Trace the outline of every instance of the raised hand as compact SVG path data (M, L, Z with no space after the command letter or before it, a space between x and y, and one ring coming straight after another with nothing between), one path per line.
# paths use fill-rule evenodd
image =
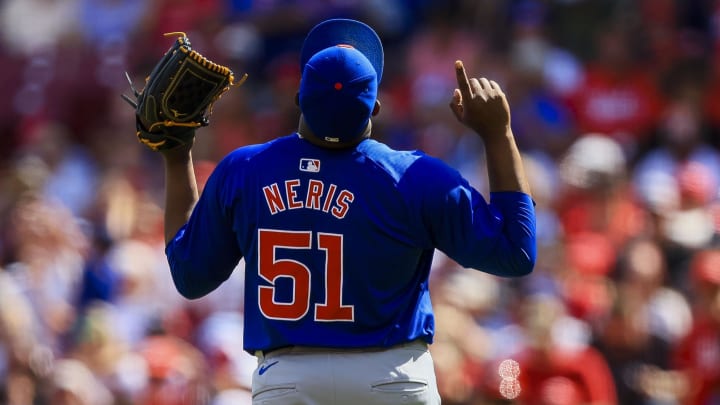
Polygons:
M500 87L495 81L484 78L468 78L462 61L458 60L455 64L455 68L458 87L454 91L450 105L451 110L460 122L477 132L483 139L488 140L500 136L504 136L510 128L510 108L505 95Z

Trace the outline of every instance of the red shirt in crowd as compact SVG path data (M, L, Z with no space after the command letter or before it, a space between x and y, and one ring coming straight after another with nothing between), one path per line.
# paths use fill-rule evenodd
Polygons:
M561 350L537 351L528 351L524 357L519 359L520 367L519 379L521 391L520 398L523 404L534 405L617 404L617 400L615 386L608 366L598 351L591 347L570 351Z
M591 67L586 72L585 80L569 98L569 104L575 116L578 127L581 133L589 133L593 132L606 134L624 143L633 140L637 141L648 135L651 130L656 126L663 108L663 98L651 76L639 69L621 73L609 71L605 69Z
M683 403L687 405L708 405L720 403L720 324L705 317L704 319L697 319L690 332L678 345L674 356L675 368L686 373L690 385L688 396Z

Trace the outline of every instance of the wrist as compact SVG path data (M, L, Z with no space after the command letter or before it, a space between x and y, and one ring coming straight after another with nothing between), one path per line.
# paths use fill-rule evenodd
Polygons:
M166 166L185 165L191 161L191 148L182 146L178 148L162 151L161 154L165 162Z
M501 128L485 129L480 129L475 131L483 140L486 144L491 143L497 143L495 142L505 143L508 141L515 140L511 129L509 125Z

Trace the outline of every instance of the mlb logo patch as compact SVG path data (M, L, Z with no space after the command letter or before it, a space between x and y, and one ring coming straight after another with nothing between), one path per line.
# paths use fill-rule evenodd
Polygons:
M312 172L316 173L320 171L320 160L316 159L303 158L300 160L300 164L299 169L302 171L308 172Z

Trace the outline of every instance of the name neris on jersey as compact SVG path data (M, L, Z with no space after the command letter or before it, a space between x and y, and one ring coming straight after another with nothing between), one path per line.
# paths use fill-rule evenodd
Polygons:
M353 193L346 189L338 189L338 186L332 183L328 184L321 180L317 179L302 180L298 179L288 179L281 183L273 183L262 187L264 198L271 216L288 210L303 209L318 210L332 215L340 220L346 216L355 197Z

